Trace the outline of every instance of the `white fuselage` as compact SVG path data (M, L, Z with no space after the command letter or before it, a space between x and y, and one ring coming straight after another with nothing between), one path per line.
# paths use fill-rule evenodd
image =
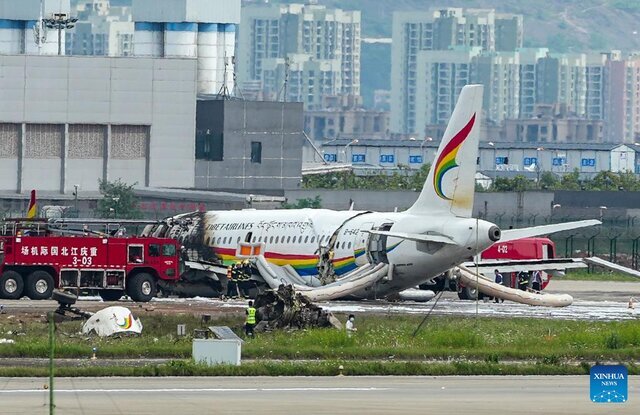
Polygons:
M487 248L492 244L487 235L492 224L480 220L447 216L418 216L403 212L383 213L360 211L337 211L322 209L299 209L295 210L259 210L213 211L204 213L203 244L224 264L233 263L240 258L241 243L260 244L261 252L269 262L278 265L290 265L301 275L317 275L322 253L330 251L330 260L336 275L340 276L363 264L384 262L393 266L389 277L360 296L370 297L373 292L379 296L413 287L436 276ZM447 244L428 242L420 242L370 234L368 230L385 230L450 236L455 243Z

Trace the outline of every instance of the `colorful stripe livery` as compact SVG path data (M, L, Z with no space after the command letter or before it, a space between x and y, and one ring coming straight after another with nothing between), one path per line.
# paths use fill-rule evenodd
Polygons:
M292 255L269 252L265 252L265 257L269 262L279 266L290 265L297 271L299 275L317 275L318 273L317 266L319 258L317 255ZM236 256L236 250L228 248L214 248L214 253L222 260L224 265L231 265L241 259Z
M313 276L318 275L318 271L317 267L319 260L318 255L292 255L269 252L265 252L265 258L269 262L279 266L291 265L300 276ZM362 248L355 251L354 256L332 259L334 270L337 275L342 275L353 270L357 267L355 259L361 256L365 253L365 249ZM220 258L225 266L231 265L237 262L241 259L236 256L236 250L229 248L214 248L215 255ZM387 249L387 253L393 251L402 241L393 245Z
M118 326L126 330L130 329L132 326L133 318L131 314L129 314L124 320L122 324L121 325L118 321L117 324Z
M450 170L458 166L456 159L457 154L461 146L470 133L474 125L476 117L475 112L469 121L451 140L444 148L435 165L433 184L437 195L441 198L447 200L452 200L445 195L442 189L442 181L445 174Z

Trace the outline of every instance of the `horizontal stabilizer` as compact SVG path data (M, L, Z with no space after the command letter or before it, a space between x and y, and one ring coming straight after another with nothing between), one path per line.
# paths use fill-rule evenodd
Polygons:
M409 240L417 242L430 242L446 244L451 244L455 245L455 242L450 238L446 236L441 235L421 234L416 234L399 232L379 231L371 230L369 231L364 231L371 234L387 236L402 239Z
M570 230L599 225L602 223L598 220L584 220L582 221L578 221L546 225L531 227L527 228L502 230L502 235L499 242L505 242L525 238L546 235L553 233Z
M613 263L597 257L590 257L588 258L583 258L584 262L590 265L594 265L602 267L612 271L620 272L633 277L640 278L640 271L635 270L618 264Z

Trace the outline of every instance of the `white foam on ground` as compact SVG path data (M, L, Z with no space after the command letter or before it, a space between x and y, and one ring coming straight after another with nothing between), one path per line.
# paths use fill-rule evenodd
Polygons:
M640 319L640 309L629 309L627 303L606 301L586 301L576 300L571 306L559 308L551 307L530 306L511 302L498 303L478 301L478 315L489 317L523 317L553 319L606 321ZM425 303L406 302L402 303L392 303L384 301L338 301L318 303L322 308L335 313L367 313L412 314L426 314L433 305L433 300ZM248 300L223 300L213 298L195 297L193 298L155 298L151 302L163 304L210 304L212 308L245 308ZM476 302L451 299L441 299L436 305L433 311L434 315L449 315L472 316L476 314ZM80 297L84 301L101 301L100 297Z
M509 302L497 303L479 301L477 309L478 315L489 317L523 317L572 320L595 320L602 321L640 319L640 310L627 309L628 303L601 301L576 301L570 306L561 308L532 306ZM425 314L434 306L432 302L422 304L418 303L351 302L334 302L318 304L329 311L342 313L369 312L400 314ZM444 299L439 301L433 310L433 314L440 315L457 315L472 316L476 314L476 302Z

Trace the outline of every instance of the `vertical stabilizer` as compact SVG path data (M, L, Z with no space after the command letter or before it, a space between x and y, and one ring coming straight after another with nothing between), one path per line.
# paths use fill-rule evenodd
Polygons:
M408 212L415 214L438 214L451 215L459 217L471 217L473 207L475 187L476 162L478 154L479 135L483 96L483 85L467 85L462 89L453 113L450 119L424 186L417 200Z

